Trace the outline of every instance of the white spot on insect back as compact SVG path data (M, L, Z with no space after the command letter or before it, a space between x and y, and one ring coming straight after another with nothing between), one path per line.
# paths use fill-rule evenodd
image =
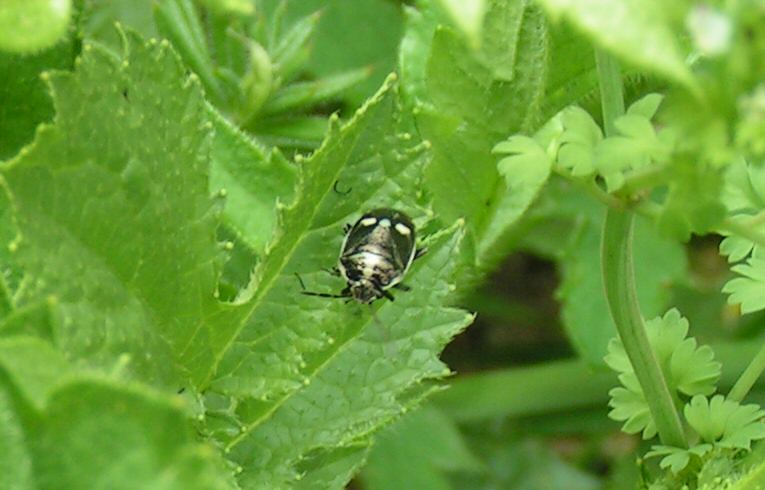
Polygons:
M391 222L390 221L388 218L384 218L379 221L379 225L384 228L388 228L391 226Z
M372 253L364 253L362 262L364 266L361 271L363 276L367 278L372 277L375 273L376 268L380 267L384 262L384 258L379 255Z
M366 226L371 226L376 224L377 223L377 219L373 217L369 217L362 219L360 222L361 225Z
M411 232L410 228L402 223L397 223L395 226L396 231L402 235L404 236L408 236L412 233Z

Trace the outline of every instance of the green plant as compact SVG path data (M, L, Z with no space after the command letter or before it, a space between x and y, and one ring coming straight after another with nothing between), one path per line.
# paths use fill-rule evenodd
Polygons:
M362 488L623 488L754 489L765 479L763 390L757 385L765 365L761 331L765 298L762 63L765 28L756 21L760 2L659 3L652 0L526 1L494 0L397 2L362 0L350 8L341 1L142 0L82 1L0 5L0 464L1 488L343 488L352 478ZM395 207L413 218L425 253L404 278L412 290L369 306L300 294L341 291L344 281L329 274L343 241L343 225L378 207ZM499 365L500 370L442 382L453 371L439 358L444 347L473 321L476 310L512 348L495 349L491 342L445 354L459 367ZM518 286L510 299L500 291L553 273L508 275L507 261L521 256L555 265L560 315ZM722 237L718 251L732 266L708 278L691 268L705 237ZM523 356L512 350L525 336L505 333L516 323L559 342L538 342ZM577 358L560 360L551 347L572 347ZM367 34L368 19L379 20L379 33ZM510 367L532 357L539 365Z

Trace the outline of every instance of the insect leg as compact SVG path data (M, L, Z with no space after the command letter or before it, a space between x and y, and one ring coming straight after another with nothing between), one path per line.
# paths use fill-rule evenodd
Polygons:
M421 257L427 253L428 251L427 247L421 247L423 248L418 248L416 249L415 254L413 260L415 260Z
M411 287L407 285L402 283L398 283L393 286L393 288L406 292L411 291Z
M321 270L331 275L336 277L340 277L340 272L339 268L335 266L336 267L328 268L322 268Z
M302 290L305 291L305 285L300 275L296 272L294 274L298 280L300 284Z

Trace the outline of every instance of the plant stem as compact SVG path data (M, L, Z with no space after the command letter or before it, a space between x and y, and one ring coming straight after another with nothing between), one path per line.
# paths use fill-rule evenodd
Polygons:
M571 414L579 410L597 410L602 414L603 407L608 401L607 391L618 382L614 371L596 369L579 359L568 359L523 366L484 371L454 378L450 382L450 389L435 393L432 398L434 404L459 423L469 423L501 418L539 417L554 414ZM729 388L737 382L739 376L746 368L746 359L752 359L761 348L761 341L739 340L711 344L716 359L722 363L723 369L719 385L721 390ZM761 377L755 384L760 394L765 386L765 381Z
M728 394L728 398L737 402L741 402L761 375L765 368L765 345L763 345L751 362L740 376Z
M621 210L610 206L607 211L602 238L601 260L605 292L610 311L625 350L641 387L661 440L663 444L678 447L688 447L681 423L661 368L649 342L637 300L632 253L632 242L634 214L631 210ZM614 120L624 113L621 76L617 62L604 52L596 49L596 58L601 94L605 132L607 136L614 134Z
M622 84L619 66L617 62L609 55L596 47L595 51L597 70L600 88L602 108L605 132L606 136L612 136L615 132L614 121L619 117L625 113Z
M634 272L632 257L632 232L634 217L632 212L608 208L603 230L602 253L601 258L605 291L609 308L620 338L641 387L661 440L663 444L678 447L687 447L682 427L663 373L649 342L638 304L635 287Z

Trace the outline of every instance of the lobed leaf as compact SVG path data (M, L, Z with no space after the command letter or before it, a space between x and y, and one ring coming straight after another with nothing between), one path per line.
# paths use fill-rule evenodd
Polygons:
M418 127L433 144L434 160L426 175L428 186L433 190L434 210L448 222L463 216L480 244L484 234L488 232L489 242L514 224L515 214L506 212L505 198L507 186L499 174L491 150L497 142L514 133L533 130L537 124L548 70L548 37L547 26L540 12L528 2L517 3L499 1L490 3L485 18L490 25L493 41L485 43L487 50L478 52L470 48L459 35L444 27L436 28L425 73L425 81L430 103L417 114ZM490 49L501 41L504 50Z
M757 256L752 256L746 262L732 267L732 271L740 275L726 283L722 291L730 295L728 302L732 304L740 304L742 313L748 313L761 310L765 307L765 258Z
M762 221L758 217L765 207L765 174L761 165L750 164L740 158L731 164L725 171L725 182L722 194L722 199L731 215L730 220L741 230L746 230L750 233L744 237L739 233L727 232L727 237L720 243L720 253L726 256L731 263L740 262L731 268L738 276L728 281L721 291L730 295L727 301L731 304L740 304L742 313L754 312L765 308L761 296L765 288L765 263L762 258L761 243L754 241L763 231Z
M276 205L278 201L287 202L292 199L297 180L297 169L292 165L275 149L268 152L227 121L216 111L211 108L209 114L214 126L215 136L212 143L209 188L211 195L224 193L226 200L223 215L224 221L247 246L256 254L261 256L265 254L266 248L278 228Z
M675 309L671 309L662 317L658 317L646 322L645 326L649 341L663 372L670 391L692 396L697 400L713 393L721 373L721 364L714 360L712 349L707 346L698 347L694 338L686 338L689 326L688 321ZM611 391L611 400L609 404L612 408L609 415L612 419L625 422L623 430L629 433L635 433L642 430L644 439L652 437L656 434L656 429L641 388L620 339L613 339L609 345L609 352L605 359L606 363L619 374L619 380L625 388L616 388Z
M77 371L48 343L29 337L0 338L0 421L0 430L5 436L0 444L0 467L7 469L0 476L0 482L12 484L6 488L118 488L229 489L234 487L223 462L211 448L195 442L187 420L188 413L178 397L162 395L145 387Z
M338 292L344 285L322 270L335 265L343 236L343 223L354 221L365 210L388 205L406 211L420 225L426 217L418 187L428 155L425 146L413 139L398 111L393 78L342 128L334 121L323 146L300 166L302 170L295 201L282 210L280 230L259 265L249 290L241 295L250 316L226 351L204 402L211 420L208 430L225 446L230 459L243 469L238 481L248 488L271 488L315 484L339 489L362 461L369 444L368 436L430 391L422 380L443 376L449 370L435 357L446 342L472 318L464 312L440 306L449 294L462 230L455 228L428 239L429 253L417 261L405 280L414 290L397 295L396 303L376 304L369 310L359 305L300 295L302 281L308 290ZM322 469L324 463L338 470L336 474ZM336 183L348 192L335 191ZM284 430L294 435L284 439Z
M499 198L494 217L486 230L477 251L483 266L502 257L503 249L501 243L503 236L513 224L519 220L534 201L550 176L552 161L545 151L534 139L522 136L512 136L507 141L497 144L494 148L494 153L506 153L510 155L498 161L497 168L505 183L505 188L498 188ZM498 255L492 258L492 254Z
M676 474L683 470L688 464L693 457L700 458L712 450L713 446L710 444L698 444L688 448L679 448L670 446L656 445L646 454L646 458L661 456L663 457L660 463L660 468L669 469Z
M40 126L35 142L0 169L13 209L21 238L14 246L14 260L27 272L23 289L16 297L19 306L39 302L53 295L56 299L55 345L70 357L109 370L121 355L129 356L128 371L141 380L163 386L203 381L214 365L214 336L225 336L225 330L207 323L224 309L214 298L221 254L215 238L217 206L208 194L208 164L211 126L197 81L186 78L184 69L166 43L144 43L133 34L126 35L124 59L116 59L111 51L86 43L74 73L57 73L49 77L57 114L54 124Z
M704 441L728 448L736 448L749 450L752 441L765 438L765 425L762 421L765 413L757 404L741 405L737 402L725 399L722 395L716 395L710 399L700 395L693 397L684 410L685 417L688 422Z

